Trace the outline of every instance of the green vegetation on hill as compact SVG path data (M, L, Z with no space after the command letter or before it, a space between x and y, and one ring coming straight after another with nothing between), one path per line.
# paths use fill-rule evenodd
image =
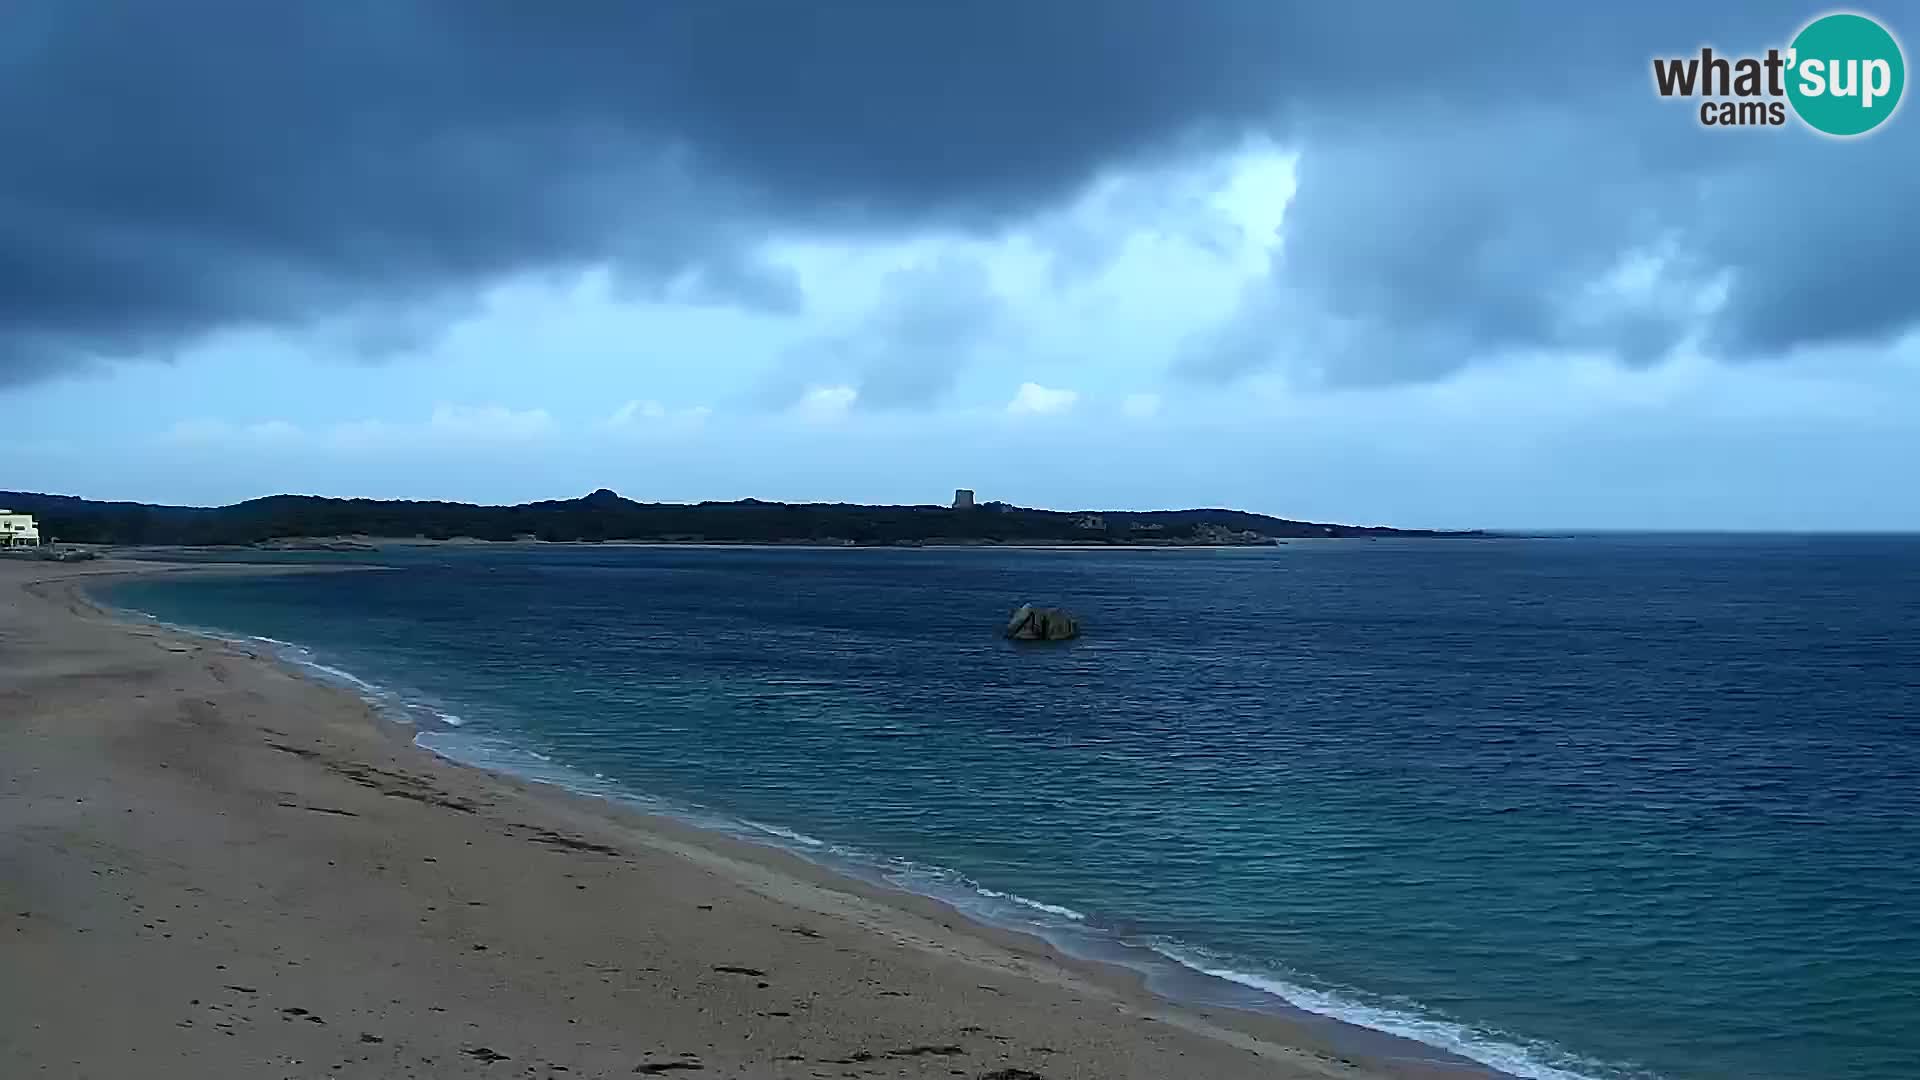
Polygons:
M163 506L0 491L0 505L38 516L43 534L59 542L137 545L250 545L280 538L354 536L439 539L752 543L846 543L868 545L943 543L1178 545L1248 545L1299 537L1408 536L1476 536L1480 533L1446 533L1301 522L1230 510L1060 512L1019 508L993 502L961 511L937 506L870 506L847 504L785 504L753 500L691 504L638 503L602 489L583 498L503 506L279 495L216 508Z

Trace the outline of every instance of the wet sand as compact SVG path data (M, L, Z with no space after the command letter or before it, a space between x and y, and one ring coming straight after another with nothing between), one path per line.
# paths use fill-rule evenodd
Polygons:
M1166 1004L1123 971L1062 958L1040 941L976 925L934 902L847 880L782 853L433 757L351 695L299 677L263 653L114 619L86 601L84 583L110 574L254 572L258 569L0 561L0 1060L8 1077L674 1077L707 1078L925 1077L1013 1080L1486 1077L1486 1070L1434 1062L1430 1051L1320 1021Z

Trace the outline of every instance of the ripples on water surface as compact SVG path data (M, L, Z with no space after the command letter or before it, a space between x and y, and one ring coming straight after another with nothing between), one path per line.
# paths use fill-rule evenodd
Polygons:
M1545 541L1299 543L1264 551L1069 552L548 548L384 552L402 572L124 584L109 599L172 621L299 643L321 662L464 722L424 736L442 752L760 823L769 836L1083 945L1120 941L1536 1076L1910 1080L1920 1076L1920 703L1920 542L1898 538L1610 538ZM1063 647L1011 647L994 635L1008 608L1026 599L1064 602L1086 616L1088 637Z

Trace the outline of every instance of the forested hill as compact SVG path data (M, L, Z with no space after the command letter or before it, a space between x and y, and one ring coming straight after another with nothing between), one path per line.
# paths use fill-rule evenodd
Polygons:
M0 506L39 517L42 534L57 542L141 545L245 545L286 538L343 537L503 540L865 544L894 545L953 543L1175 545L1248 545L1301 537L1410 536L1479 536L1478 532L1439 532L1303 522L1225 509L1061 512L1020 508L994 502L961 510L937 506L872 506L849 504L786 504L753 500L691 504L639 503L603 489L582 498L504 506L279 495L211 508L92 501L68 496L0 491Z

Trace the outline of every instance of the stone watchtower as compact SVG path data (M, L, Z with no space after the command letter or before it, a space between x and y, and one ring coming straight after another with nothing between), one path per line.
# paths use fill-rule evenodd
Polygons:
M956 510L972 509L975 505L975 495L972 489L961 488L956 490L952 506Z

